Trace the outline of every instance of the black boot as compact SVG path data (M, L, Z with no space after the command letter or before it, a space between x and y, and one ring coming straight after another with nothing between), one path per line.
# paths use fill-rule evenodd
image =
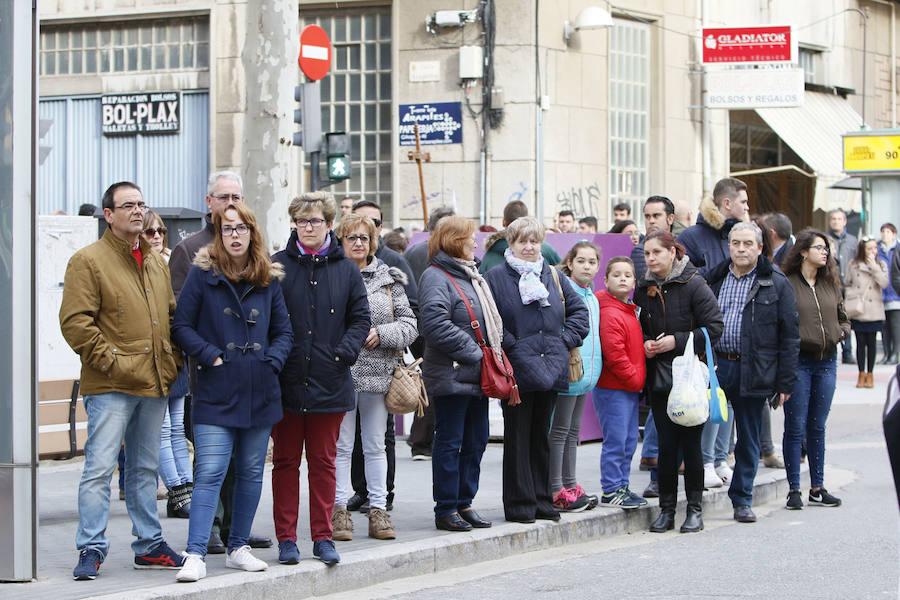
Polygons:
M680 529L680 533L698 532L704 529L702 518L702 491L686 492L688 502L686 519Z
M660 494L659 501L661 511L658 517L650 526L650 531L659 533L674 529L675 512L677 499L675 494L664 493L666 494Z

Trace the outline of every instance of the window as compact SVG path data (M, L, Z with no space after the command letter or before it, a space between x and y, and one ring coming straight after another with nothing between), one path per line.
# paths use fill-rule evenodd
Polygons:
M610 175L609 179L610 191L609 211L611 216L612 206L622 201L631 205L633 215L641 219L641 202L648 195L649 183L650 88L650 25L621 19L615 19L610 38L610 84L609 101Z
M205 16L196 18L69 25L46 25L41 28L40 41L40 72L42 76L185 70L205 70L209 68L209 39L208 20Z
M822 55L820 51L808 48L800 48L798 58L799 66L804 70L804 79L805 83L821 84L820 78Z
M350 179L330 187L337 202L348 196L359 196L378 202L386 219L392 214L392 102L391 72L392 66L391 37L391 14L389 8L374 8L337 14L333 11L309 17L311 11L303 11L304 22L300 25L316 24L324 28L333 43L333 60L331 72L321 81L322 123L323 131L345 131L350 134L352 167Z

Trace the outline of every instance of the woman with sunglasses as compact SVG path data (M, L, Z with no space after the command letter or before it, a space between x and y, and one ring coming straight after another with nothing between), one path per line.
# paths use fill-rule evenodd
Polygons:
M850 326L842 301L838 267L825 234L808 228L798 234L794 245L784 260L783 269L794 290L799 314L800 348L797 380L790 398L784 405L785 414L783 448L789 488L786 508L794 510L802 509L803 505L800 483L801 446L805 436L809 462L810 489L808 503L824 506L840 506L841 500L832 495L823 487L825 442L825 426L836 385L836 349L838 344L850 335Z
M273 514L279 547L279 563L298 564L299 552L296 544L299 500L299 481L301 457L305 455L308 469L310 530L314 556L330 566L341 560L334 547L332 521L336 490L335 463L338 439L344 415L356 407L356 396L350 368L356 361L370 333L369 300L360 270L345 254L342 244L331 230L336 211L335 199L329 194L319 191L301 195L290 203L289 214L295 226L285 249L274 256L274 260L284 266L286 275L282 284L294 334L293 346L281 375L283 418L273 429Z
M189 518L193 485L193 476L184 425L184 415L185 397L189 390L187 371L187 360L184 368L180 371L167 400L168 404L162 427L158 474L168 491L166 513L169 518ZM150 245L153 251L159 253L168 264L172 252L168 247L167 229L161 217L152 209L146 213L143 236Z
M270 430L282 418L281 393L278 377L290 351L292 336L290 321L279 282L284 270L269 258L261 231L250 208L242 202L213 215L215 241L198 252L180 294L172 328L174 339L196 363L192 418L196 464L195 485L184 565L177 576L179 582L194 582L206 576L205 557L221 488L229 463L233 463L235 480L225 567L248 571L267 570L267 563L253 556L249 544L250 529L259 503Z

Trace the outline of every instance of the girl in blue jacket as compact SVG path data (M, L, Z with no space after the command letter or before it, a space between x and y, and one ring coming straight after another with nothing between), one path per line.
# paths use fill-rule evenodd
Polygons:
M271 427L282 418L281 393L278 377L292 346L292 329L279 282L284 270L273 264L265 250L265 242L251 209L241 202L213 216L215 240L197 253L179 297L171 333L181 348L196 361L192 414L195 455L195 481L189 525L186 560L176 579L186 582L196 581L206 576L205 554L221 488L229 462L234 461L235 482L226 567L250 571L266 570L268 564L252 555L248 541L261 490L264 466Z
M558 395L549 434L550 456L550 482L554 505L559 511L574 512L597 507L597 496L586 494L576 480L576 454L582 417L586 396L594 386L601 372L602 359L599 335L599 303L594 295L592 282L600 267L601 251L595 244L582 240L572 247L560 265L562 270L568 277L560 283L569 286L582 300L588 309L589 319L589 328L580 348L584 373L579 381L571 382L567 392Z

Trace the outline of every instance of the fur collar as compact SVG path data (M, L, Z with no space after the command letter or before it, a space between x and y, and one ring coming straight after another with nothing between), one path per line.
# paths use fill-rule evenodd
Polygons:
M714 202L711 197L705 197L701 202L699 209L700 217L702 217L705 223L715 230L721 230L725 223L726 219Z
M208 245L199 249L192 263L208 273L211 269L215 276L219 274L218 270L214 264L209 252L209 246ZM285 273L282 264L273 261L270 267L270 275L274 278L280 280L284 278Z
M506 240L505 235L505 229L494 233L487 237L483 242L483 246L486 252L490 251L493 246L500 240Z

